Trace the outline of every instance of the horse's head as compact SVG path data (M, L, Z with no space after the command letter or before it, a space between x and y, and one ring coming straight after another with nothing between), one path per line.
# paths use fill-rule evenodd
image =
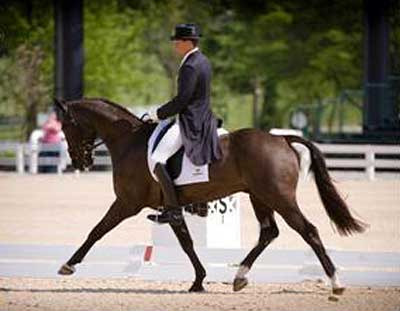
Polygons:
M62 125L62 129L65 135L68 145L68 149L72 162L73 167L80 170L83 170L90 167L93 163L93 158L92 153L94 142L96 138L96 132L94 129L84 117L74 112L73 106L66 101L55 99L54 104L58 109Z

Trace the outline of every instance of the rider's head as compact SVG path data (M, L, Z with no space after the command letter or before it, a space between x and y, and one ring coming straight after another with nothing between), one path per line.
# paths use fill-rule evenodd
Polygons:
M185 55L186 53L198 45L198 42L200 38L200 31L196 24L178 24L175 28L175 33L171 36L171 40L174 41L176 53L181 56Z

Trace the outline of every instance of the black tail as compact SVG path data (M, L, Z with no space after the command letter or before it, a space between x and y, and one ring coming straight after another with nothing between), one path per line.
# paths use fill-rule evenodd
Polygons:
M339 194L328 173L324 158L321 152L314 144L309 141L297 136L284 136L288 143L296 142L305 145L310 150L312 163L311 164L311 169L314 173L315 177L315 181L319 192L319 194L329 218L333 221L340 235L350 235L353 233L359 233L364 232L367 226L366 224L353 218L346 203Z

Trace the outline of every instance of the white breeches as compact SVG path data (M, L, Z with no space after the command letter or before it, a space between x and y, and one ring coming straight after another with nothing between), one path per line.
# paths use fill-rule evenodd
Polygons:
M168 130L164 135L151 155L152 160L157 163L166 164L167 160L182 147L182 139L178 122L177 120ZM162 128L166 126L172 121L166 120L160 122L158 126Z

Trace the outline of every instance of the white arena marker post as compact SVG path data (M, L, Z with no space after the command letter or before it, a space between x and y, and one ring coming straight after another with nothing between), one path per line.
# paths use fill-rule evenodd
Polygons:
M239 195L235 194L209 203L209 207L207 221L207 248L241 248L241 234L240 227L241 223L240 218L240 204Z
M240 203L238 195L233 195L228 197L208 203L208 216L204 218L184 212L184 216L196 247L219 248L241 248L240 217ZM176 247L180 247L176 238L169 226L159 225L156 224L152 226L152 238L154 246Z

